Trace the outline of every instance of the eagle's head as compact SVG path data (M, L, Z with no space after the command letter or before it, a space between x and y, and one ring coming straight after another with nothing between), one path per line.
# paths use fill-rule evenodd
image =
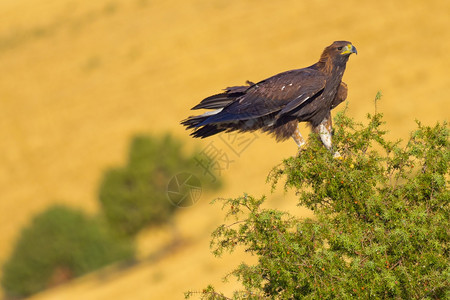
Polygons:
M321 56L320 60L326 65L326 69L330 70L332 65L337 66L341 65L345 65L348 60L349 56L353 53L357 54L357 50L352 44L351 42L345 41L335 41L329 46L325 48Z
M330 50L330 52L335 54L336 55L351 56L349 55L353 53L357 54L357 50L356 49L352 44L351 42L345 41L335 41L333 44L326 48Z

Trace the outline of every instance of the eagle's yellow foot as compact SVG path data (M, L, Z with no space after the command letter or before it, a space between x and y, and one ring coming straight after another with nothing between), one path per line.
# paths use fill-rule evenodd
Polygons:
M344 159L338 151L337 151L333 154L333 158L335 159L342 160Z

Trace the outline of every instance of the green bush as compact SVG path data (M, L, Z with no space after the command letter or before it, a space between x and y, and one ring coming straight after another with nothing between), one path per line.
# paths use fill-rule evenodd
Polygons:
M243 288L234 292L232 299L449 299L449 207L450 193L448 187L450 154L449 129L446 123L430 127L418 124L418 129L412 133L405 146L400 141L391 142L386 139L381 114L368 115L368 125L358 124L340 112L335 121L334 144L341 154L343 159L334 159L315 137L310 138L310 144L299 156L288 158L271 172L268 179L274 187L284 177L286 189L293 189L299 197L298 204L314 210L316 216L311 219L298 219L287 212L263 208L264 196L260 199L245 195L236 199L221 199L228 218L235 218L232 224L222 225L215 230L211 244L215 255L222 255L224 251L232 252L238 245L259 259L255 266L243 263L232 272L242 284ZM230 299L209 285L203 292L198 292L202 299ZM193 292L187 292L186 297L192 296Z
M146 226L164 223L169 221L177 206L169 201L167 193L168 184L172 177L181 172L195 175L202 184L207 187L216 188L220 186L219 180L214 182L205 176L195 162L196 153L189 156L183 153L181 143L169 135L160 137L144 136L138 136L133 139L131 144L128 161L126 167L110 169L106 172L100 185L99 198L106 218L114 230L124 235L133 236Z
M31 295L48 287L95 270L113 262L132 258L134 253L133 245L125 241L114 238L97 220L90 218L80 211L61 206L53 206L35 217L29 225L23 229L10 258L3 266L3 272L2 285L8 297L22 297Z

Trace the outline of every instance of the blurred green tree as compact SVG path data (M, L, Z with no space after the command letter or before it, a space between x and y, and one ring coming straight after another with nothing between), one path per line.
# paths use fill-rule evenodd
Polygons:
M127 165L121 168L112 168L104 174L99 191L99 198L105 217L114 230L124 235L133 236L146 226L170 223L173 214L178 207L190 205L187 201L194 201L203 187L216 189L221 185L220 180L212 180L197 164L195 159L198 155L198 150L189 156L182 152L182 143L166 133L166 135L160 137L146 136L142 135L134 137L131 143ZM168 186L171 181L175 184L176 192L168 196Z
M108 231L108 227L96 219L86 216L83 212L62 206L53 206L33 218L32 223L23 229L10 257L3 266L2 286L6 292L7 297L15 298L28 296L49 287L63 282L97 269L114 262L132 259L134 254L133 244L126 240L118 239Z

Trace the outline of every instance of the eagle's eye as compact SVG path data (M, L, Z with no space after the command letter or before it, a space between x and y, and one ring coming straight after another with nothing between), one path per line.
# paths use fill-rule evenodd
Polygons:
M341 47L338 47L337 50L339 50L339 51L343 49L342 45Z

